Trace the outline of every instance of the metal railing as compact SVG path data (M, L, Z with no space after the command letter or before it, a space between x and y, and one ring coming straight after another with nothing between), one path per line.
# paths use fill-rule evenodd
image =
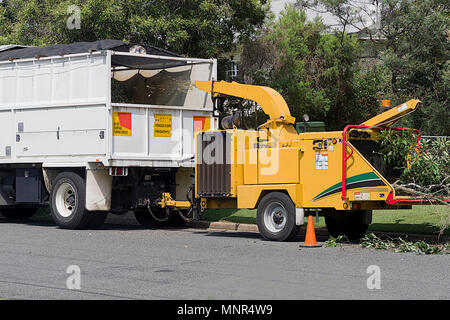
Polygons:
M450 139L450 136L422 136L422 138L427 139L436 139L441 138Z

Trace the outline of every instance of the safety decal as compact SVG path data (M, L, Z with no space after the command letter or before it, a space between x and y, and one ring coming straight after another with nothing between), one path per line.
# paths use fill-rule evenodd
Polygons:
M403 103L400 107L399 106L397 110L399 111L397 112L401 112L407 109L408 107L406 103L404 105Z
M154 122L154 136L157 137L171 137L172 135L172 115L170 114L155 114L154 117L155 121Z
M354 195L354 199L357 200L370 200L370 192L355 192Z
M328 169L328 153L324 152L317 152L316 155L316 169L319 170L324 170Z
M194 136L196 132L202 131L206 131L210 130L211 125L210 124L210 117L206 116L194 116L193 119L193 130Z
M132 114L130 113L118 112L113 112L113 135L116 136L132 136Z

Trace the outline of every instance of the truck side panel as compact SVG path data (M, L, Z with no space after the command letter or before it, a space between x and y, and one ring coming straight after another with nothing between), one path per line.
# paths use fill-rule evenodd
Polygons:
M112 82L120 71L111 69L111 51L101 52L0 62L0 124L2 128L0 139L0 164L31 163L39 163L46 167L84 167L93 162L102 162L105 166L140 167L176 167L185 166L192 167L194 154L193 137L195 131L217 129L217 122L212 113L212 104L210 95L196 88L192 84L195 79L211 80L217 76L216 65L214 60L183 68L186 78L180 87L178 82L169 82L170 78L181 73L177 70L163 70L143 71L143 74L156 74L155 78L144 78L152 80L152 91L153 103L138 104L133 103L116 103L112 100ZM174 88L174 98L165 91L153 92L168 86ZM132 74L140 70L130 70Z
M62 163L75 162L82 163L106 155L107 105L109 98L110 65L106 52L99 52L92 54L85 54L37 59L29 59L0 63L0 124L2 128L0 139L0 164L58 162Z
M194 154L194 131L214 129L215 123L210 111L202 111L186 110L181 107L163 108L156 106L134 105L125 106L123 105L113 105L113 128L113 148L112 159L115 160L133 159L138 160L152 160L171 161L175 162L182 161L192 161Z
M18 159L42 157L66 157L76 155L80 156L97 155L106 155L106 146L104 135L106 130L105 111L105 105L93 105L91 106L74 106L57 108L16 110L15 116L16 138L16 156Z
M48 106L74 105L82 103L107 102L109 83L109 65L106 52L91 54L84 54L62 57L62 56L38 59L31 59L0 63L0 109Z

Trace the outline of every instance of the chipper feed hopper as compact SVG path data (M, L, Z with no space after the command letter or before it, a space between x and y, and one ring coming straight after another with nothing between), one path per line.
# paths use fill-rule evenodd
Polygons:
M294 126L295 122L284 99L276 90L266 87L225 82L197 81L195 86L215 96L231 96L255 101L270 118L256 130L243 130L236 128L201 132L196 135L196 196L201 200L202 209L227 208L257 208L257 222L260 233L267 239L281 241L293 238L303 223L305 215L315 214L325 216L326 225L331 235L336 236L344 234L352 240L362 237L371 221L373 209L406 209L424 200L397 195L391 184L396 180L394 172L379 153L379 132L384 129L409 130L391 127L397 120L419 107L421 102L417 100L412 100L391 109L359 125L347 125L343 131L297 133Z

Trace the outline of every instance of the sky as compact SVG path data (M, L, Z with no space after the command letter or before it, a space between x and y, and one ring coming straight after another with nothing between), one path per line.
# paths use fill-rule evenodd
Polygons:
M275 14L278 17L281 11L284 9L285 5L289 3L293 4L297 1L295 0L272 0L271 2L272 10ZM325 24L333 24L336 22L335 21L331 16L323 15L322 14L322 18ZM316 13L310 10L306 10L306 11L308 18L313 19L316 15Z
M278 17L280 13L284 8L286 4L290 3L294 4L297 0L271 0L272 11L274 12L277 17ZM376 6L372 4L373 0L354 0L350 2L356 7L363 6L367 9L371 10L375 10ZM321 16L324 23L329 26L337 26L337 19L330 14L319 14ZM318 15L318 13L311 10L306 10L307 15L310 20L314 19L314 17ZM350 27L346 30L349 32L355 31L358 29Z

